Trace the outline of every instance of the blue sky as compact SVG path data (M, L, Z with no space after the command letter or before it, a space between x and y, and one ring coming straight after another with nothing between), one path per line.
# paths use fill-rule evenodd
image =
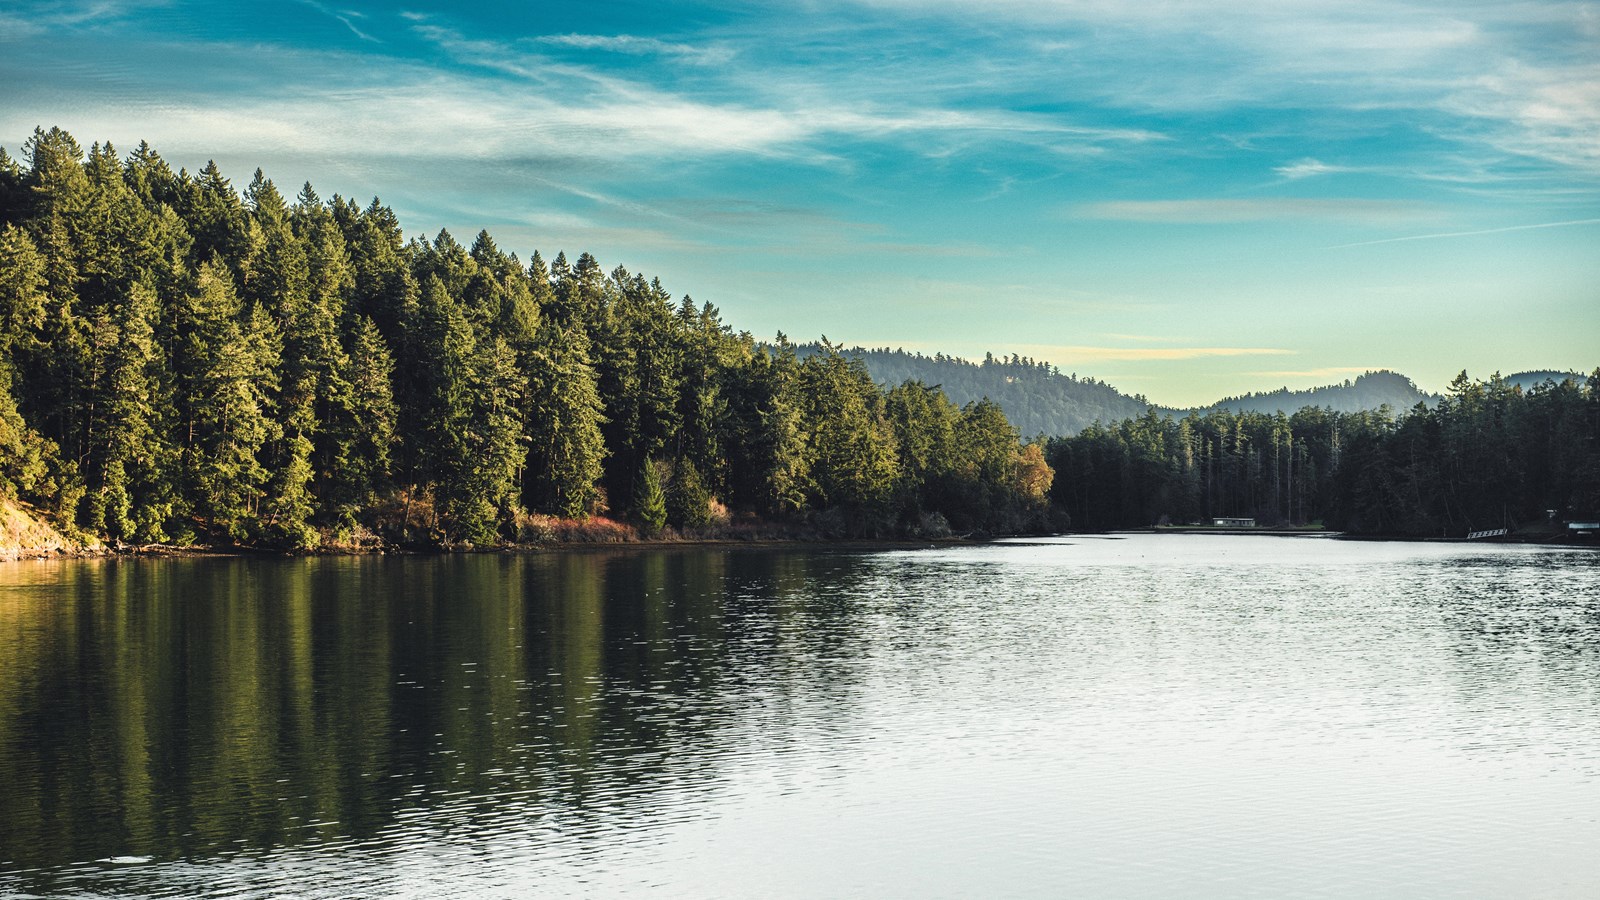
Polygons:
M0 2L0 143L15 153L37 124L130 149L141 139L191 171L213 157L241 187L257 166L290 192L309 179L323 196L383 197L413 235L448 228L464 241L486 227L506 250L588 252L719 306L739 330L969 355L1023 353L1171 405L1203 402L1225 394L1338 381L1372 368L1396 368L1436 391L1455 374L1600 365L1600 6L1593 3L1115 2L1108 0L635 3L97 2Z

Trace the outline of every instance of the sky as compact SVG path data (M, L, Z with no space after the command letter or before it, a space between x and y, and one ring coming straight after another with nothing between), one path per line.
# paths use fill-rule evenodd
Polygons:
M62 126L86 145L107 140L125 153L145 139L170 163L195 171L213 158L241 189L258 166L289 194L309 180L323 197L382 198L412 237L448 230L466 243L482 228L518 255L592 252L602 265L658 277L672 293L714 303L737 331L968 356L1023 354L1177 407L1274 387L1310 388L1387 367L1439 391L1457 374L1600 367L1600 3L1554 2L1375 3L1364 0L1147 0L813 0L809 2L387 3L341 0L260 3L0 0L0 144L16 156L35 126Z

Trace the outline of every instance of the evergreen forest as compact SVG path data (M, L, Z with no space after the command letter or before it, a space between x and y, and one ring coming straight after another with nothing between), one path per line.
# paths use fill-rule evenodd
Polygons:
M308 183L290 200L259 170L241 192L212 162L195 174L173 169L145 143L124 157L107 143L84 148L65 131L37 129L15 160L0 149L0 497L28 506L67 534L119 544L210 544L298 549L384 545L476 546L665 535L716 537L883 537L1139 527L1231 516L1381 535L1450 536L1600 513L1600 376L1524 383L1459 376L1442 398L1404 413L1308 406L1292 413L1218 407L1179 415L1028 358L967 360L756 338L725 325L718 310L619 266L607 272L592 255L518 258L482 231L466 246L447 233L407 240L392 209L320 196ZM1404 381L1379 372L1345 389Z
M1153 413L1048 441L1047 459L1057 472L1051 498L1083 529L1107 529L1210 521L1214 517L1255 517L1263 525L1320 523L1331 529L1358 534L1457 538L1474 531L1505 528L1555 535L1562 520L1595 518L1600 509L1600 377L1549 379L1527 391L1497 375L1481 382L1462 372L1433 406L1421 403L1397 418L1390 410L1342 412L1311 406L1291 414L1220 410L1178 418Z
M242 192L212 163L195 173L174 170L147 144L121 156L109 143L84 147L60 129L37 129L15 160L0 150L0 494L29 505L69 533L124 544L213 543L298 549L379 541L480 546L545 539L576 522L655 533L702 534L768 525L826 537L1022 530L1045 524L1051 475L1038 444L1024 444L997 404L980 400L958 407L940 391L915 381L881 389L860 361L825 343L803 357L783 336L763 343L724 324L714 306L672 296L659 282L618 266L607 273L592 255L518 258L482 232L465 246L445 231L430 240L406 239L394 212L378 201L323 200L308 183L291 199L258 170Z

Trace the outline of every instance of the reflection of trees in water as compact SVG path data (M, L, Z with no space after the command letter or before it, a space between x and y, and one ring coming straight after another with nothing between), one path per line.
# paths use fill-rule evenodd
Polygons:
M43 577L0 594L0 864L45 870L108 856L197 857L286 846L310 840L382 839L410 814L449 807L452 829L560 814L564 825L636 811L663 791L714 783L723 760L748 741L782 744L786 728L826 726L847 715L864 647L857 625L859 562L854 556L773 551L682 550L527 555L77 562L35 568Z
M1441 620L1457 635L1456 654L1471 664L1462 666L1475 674L1465 687L1475 692L1504 687L1487 674L1527 673L1524 654L1536 654L1542 664L1535 670L1555 678L1582 671L1594 697L1600 697L1600 565L1600 555L1585 550L1563 551L1536 550L1510 558L1499 553L1446 559L1412 576L1428 580L1430 590L1415 592L1437 608Z

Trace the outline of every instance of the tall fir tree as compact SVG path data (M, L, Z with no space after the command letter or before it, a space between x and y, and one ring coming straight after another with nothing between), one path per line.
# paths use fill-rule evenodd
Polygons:
M270 474L258 458L264 445L279 434L268 414L280 350L278 330L261 306L242 307L227 266L217 257L201 265L194 290L182 311L185 336L177 366L186 492L194 513L207 532L239 541L258 537L261 506Z
M576 519L596 512L602 501L601 479L606 451L601 430L604 412L593 367L589 364L587 335L580 330L546 323L527 361L529 377L525 418L529 444L522 499L528 509Z

